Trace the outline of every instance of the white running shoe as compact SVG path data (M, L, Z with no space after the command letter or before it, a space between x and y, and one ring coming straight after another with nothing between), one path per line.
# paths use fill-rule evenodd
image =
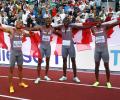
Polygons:
M110 82L107 82L107 88L112 88L112 86Z
M67 80L67 77L66 76L62 76L59 80L59 81L63 81Z
M78 83L80 83L80 79L78 77L74 77L73 80L74 81Z
M99 82L97 81L91 86L98 87L99 86Z
M35 78L37 79L33 82L36 84L38 84L40 82L41 78L37 77L39 78Z
M45 80L50 81L52 79L47 76L44 76L44 78Z

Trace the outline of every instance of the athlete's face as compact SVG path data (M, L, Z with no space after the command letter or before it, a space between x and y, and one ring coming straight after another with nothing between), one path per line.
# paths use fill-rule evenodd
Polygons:
M16 27L17 29L21 29L23 26L23 22L21 21L16 21Z
M69 20L65 20L67 21L64 21L64 26L68 26L69 24Z
M65 17L67 18L64 18L63 23L66 28L70 23L70 21L69 17Z
M51 24L51 20L52 19L48 18L46 20L46 26L50 26Z
M96 26L99 27L101 26L101 21L102 20L98 19L96 21Z
M50 26L51 25L51 21L47 21L46 24L46 26Z

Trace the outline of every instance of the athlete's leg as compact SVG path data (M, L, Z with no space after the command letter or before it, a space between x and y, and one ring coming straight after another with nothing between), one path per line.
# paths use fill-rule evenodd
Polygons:
M102 54L102 58L104 62L104 66L106 71L106 74L107 82L111 81L110 80L110 76L109 63L109 56L108 49L105 48Z
M78 83L80 82L79 78L77 76L76 64L75 57L71 57L72 65L74 77L73 80L74 81Z
M48 77L49 65L49 63L50 57L46 57L46 67L44 79L48 81L52 80L51 79L51 78Z
M10 84L9 92L12 93L14 92L13 81L13 73L15 65L16 58L13 52L11 52L10 57L10 62L9 75L9 86Z
M66 76L67 64L67 57L63 57L63 76Z
M73 44L71 44L70 48L68 50L70 58L71 58L73 71L74 77L78 76L75 74L77 73L76 70L77 72L76 67L76 58L75 60L76 55L75 48Z
M13 82L12 79L13 81L13 76L14 66L10 66L9 71L9 85L12 86L13 86Z
M95 61L95 73L96 81L99 81L99 69L100 61Z
M99 69L101 57L101 52L95 51L94 55L95 63L95 75L96 81L93 85L94 87L95 85L95 87L99 85Z
M51 46L49 45L46 49L45 55L46 57L46 72L45 70L46 77L48 75L49 65L51 52Z
M109 55L108 48L105 48L102 54L102 58L104 62L104 66L106 71L107 85L107 88L111 88L112 86L110 82L110 75L109 62Z
M22 80L23 76L22 71L23 69L22 65L18 65L18 71L19 83L20 83L24 82Z
M22 52L17 56L16 57L17 64L18 66L18 70L19 82L19 86L21 86L25 88L29 86L23 82L23 65L22 67L23 63L23 56Z
M71 57L72 65L74 77L76 77L76 64L75 57Z
M68 52L68 48L65 48L63 45L62 48L62 52L63 64L63 76L58 80L63 81L67 80L66 74L67 66L67 60Z
M106 70L106 74L107 82L110 82L110 76L109 63L108 62L104 62L105 70Z
M37 77L35 81L33 82L36 84L38 84L39 83L41 79L40 78L41 67L42 59L44 56L45 52L43 46L42 48L42 44L40 47L41 57L38 57L38 61L37 70Z
M41 67L42 59L40 58L38 58L38 62L37 69L37 77L40 77Z
M19 86L26 88L29 86L23 82L23 69L22 65L18 65L18 70L19 82Z
M40 78L41 66L43 56L44 58L45 52L43 45L41 45L40 48L41 57L38 57L38 61L37 70L37 74L38 78Z
M46 77L48 75L49 65L50 57L46 57L46 72L45 70Z
M67 57L63 57L63 75L59 80L59 81L63 81L67 80L66 74L67 66Z
M41 67L42 59L40 58L38 58L38 62L37 69L37 77L34 82L36 84L38 84L39 83L41 79L40 78Z

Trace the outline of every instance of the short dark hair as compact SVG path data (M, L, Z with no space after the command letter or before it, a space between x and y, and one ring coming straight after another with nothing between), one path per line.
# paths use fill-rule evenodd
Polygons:
M63 21L64 24L70 24L71 21L70 20L68 17L68 16L64 18Z

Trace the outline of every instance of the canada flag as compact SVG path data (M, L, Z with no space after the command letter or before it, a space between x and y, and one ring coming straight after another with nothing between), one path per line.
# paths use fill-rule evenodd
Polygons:
M34 35L33 32L30 32L30 37L27 37L23 36L22 39L22 50L24 55L30 55L34 57L41 58L41 54L39 49L38 46L40 44L41 36L40 38L40 33L38 32L34 32ZM5 32L1 31L0 32L0 47L4 49L10 50L11 47L9 34Z
M95 40L90 29L83 29L81 30L74 28L72 30L73 39L76 47L76 49L79 53L79 51L89 50L93 47L92 46L90 46L94 44L94 40ZM39 48L41 42L41 38L40 33L39 31L34 31L36 32L30 32L30 37L23 37L23 41L22 50L24 55L32 55L30 56L41 58L41 54ZM113 34L106 33L108 34L108 37L113 37L108 39L108 44L114 45L115 44L120 44L120 40L119 42L120 36L119 32L120 30L119 25L116 26L111 29L111 33ZM51 54L60 55L61 55L62 41L62 37L58 36L54 34L53 34L51 38L53 44L53 41L55 45L53 50L52 51L53 53ZM10 50L10 39L8 33L6 33L2 31L0 31L0 46L1 48ZM111 22L106 22L109 23ZM103 24L105 24L104 22Z
M95 38L92 34L91 29L80 29L82 30L74 28L72 30L73 40L75 44L77 51L77 52L87 50L93 49L91 48L95 46L94 45ZM117 42L120 40L116 38L120 37L118 29L119 31L120 29L118 26L120 26L120 25L118 25L114 27L111 27L107 32L108 40L108 44L112 45L117 44L115 43L120 43L120 42ZM58 37L54 38L55 43L56 41L56 46L54 54L57 55L61 55L61 53L62 49L61 51L62 45L61 46L62 42L62 37L56 36ZM103 25L104 23L104 25L109 23L110 24L114 23L116 20L112 20L112 21L102 23ZM81 25L94 24L92 23L84 23ZM119 18L118 20L120 20Z
M5 42L4 39L4 32L0 30L0 47L4 49L8 49L8 47Z

